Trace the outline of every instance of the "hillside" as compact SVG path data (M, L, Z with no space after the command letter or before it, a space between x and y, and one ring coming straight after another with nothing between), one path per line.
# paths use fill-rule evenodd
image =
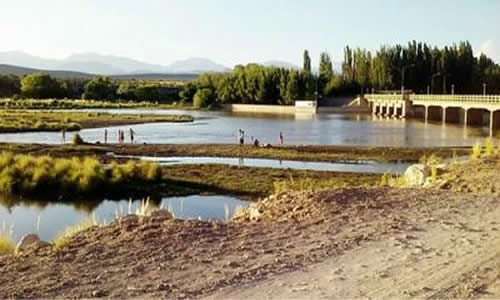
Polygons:
M48 74L54 77L61 78L91 78L99 75L95 74L63 70L49 70L29 68L11 65L4 64L0 64L0 74L13 74L19 76L35 73L39 72ZM180 74L158 73L146 73L142 74L134 74L112 75L110 77L115 79L124 80L138 79L139 80L185 80L192 80L198 77L198 74L187 74L178 73Z

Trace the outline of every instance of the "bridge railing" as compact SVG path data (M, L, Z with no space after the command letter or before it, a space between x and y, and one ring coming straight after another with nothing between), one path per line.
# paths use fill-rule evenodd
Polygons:
M414 101L437 101L470 102L493 103L500 103L500 95L409 95L409 100Z
M369 101L400 101L403 99L402 98L401 94L365 94L364 97Z

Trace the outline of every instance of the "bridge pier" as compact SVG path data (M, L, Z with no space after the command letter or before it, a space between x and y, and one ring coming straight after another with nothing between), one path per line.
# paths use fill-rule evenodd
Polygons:
M393 104L393 112L392 116L393 118L397 118L398 114L398 106L395 104Z
M490 110L489 125L489 133L490 137L493 137L494 133L494 130L500 128L500 111Z

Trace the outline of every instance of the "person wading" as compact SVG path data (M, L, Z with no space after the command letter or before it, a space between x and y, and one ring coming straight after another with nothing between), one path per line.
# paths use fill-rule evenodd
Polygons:
M62 143L64 144L66 141L66 129L62 129Z
M130 133L130 138L132 145L134 142L135 130L134 132L132 128L129 129Z
M240 129L239 130L239 138L240 146L243 146L244 144L244 131Z

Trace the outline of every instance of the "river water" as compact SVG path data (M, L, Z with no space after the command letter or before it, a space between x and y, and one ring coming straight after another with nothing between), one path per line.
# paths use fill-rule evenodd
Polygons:
M366 161L344 162L337 162L333 163L327 162L318 162L300 161L256 158L217 157L160 157L134 156L118 155L115 157L124 158L134 158L149 161L157 162L161 165L196 164L221 164L244 167L276 168L283 169L322 171L363 173L376 173L381 174L385 173L398 174L403 173L412 164L407 162L384 162Z
M14 239L18 241L24 234L31 233L39 234L40 238L48 241L53 239L63 230L69 226L77 224L88 218L94 218L100 223L109 222L120 216L135 212L141 206L141 200L135 200L131 202L127 200L116 201L110 200L97 201L85 200L80 202L62 203L17 199L10 198L0 195L0 230L5 226L7 230L12 231ZM184 219L219 220L224 221L228 218L232 217L238 207L247 207L250 203L236 198L227 196L201 196L174 197L164 198L157 201L150 201L150 205L167 209L177 218Z
M467 127L455 124L440 124L424 123L418 120L405 120L383 119L369 115L348 114L284 115L247 114L223 112L209 112L170 110L159 110L102 109L98 110L84 110L96 112L148 114L191 114L197 119L192 123L161 123L108 127L109 135L109 142L117 143L117 131L133 128L137 135L135 140L139 143L166 143L181 144L236 143L238 128L245 131L246 142L250 143L252 137L258 138L261 144L266 143L275 144L279 143L279 133L283 131L285 144L300 145L308 144L313 145L389 146L406 146L421 147L444 146L469 146L478 141L482 141L489 133L487 128ZM62 142L61 134L56 132L38 132L34 133L0 134L0 142L39 143L46 143L57 144ZM104 128L81 130L80 135L88 142L104 141ZM68 142L74 133L67 133Z
M264 115L168 110L107 110L86 110L96 112L150 114L191 114L197 119L192 123L162 123L108 127L110 142L117 142L116 134L119 129L127 132L130 127L137 133L136 142L143 143L200 144L207 143L237 143L237 129L245 130L247 144L253 136L263 143L277 144L279 140L279 133L283 131L285 144L302 145L401 146L429 147L434 146L468 146L484 139L489 134L486 128L465 128L460 125L425 124L417 120L378 119L368 115L323 114L313 115ZM8 227L13 226L14 239L18 240L24 233L38 233L44 241L52 239L67 226L80 223L84 219L94 215L100 221L113 219L118 214L128 213L129 201L88 201L69 203L50 203L7 198L0 195L0 230L3 223ZM256 159L219 158L155 158L164 164L187 163L220 163L250 166L358 172L400 173L407 167L403 164L393 164L385 166L378 164L361 164L300 162ZM235 198L223 196L191 196L176 198L166 198L157 201L156 205L170 209L177 218L225 219L233 214L237 206L246 207L248 203ZM39 143L57 144L62 142L60 133L48 132L32 133L0 134L0 142ZM79 133L88 142L103 142L104 128L83 130ZM132 206L137 207L141 201L135 200ZM74 133L67 133L68 142Z

